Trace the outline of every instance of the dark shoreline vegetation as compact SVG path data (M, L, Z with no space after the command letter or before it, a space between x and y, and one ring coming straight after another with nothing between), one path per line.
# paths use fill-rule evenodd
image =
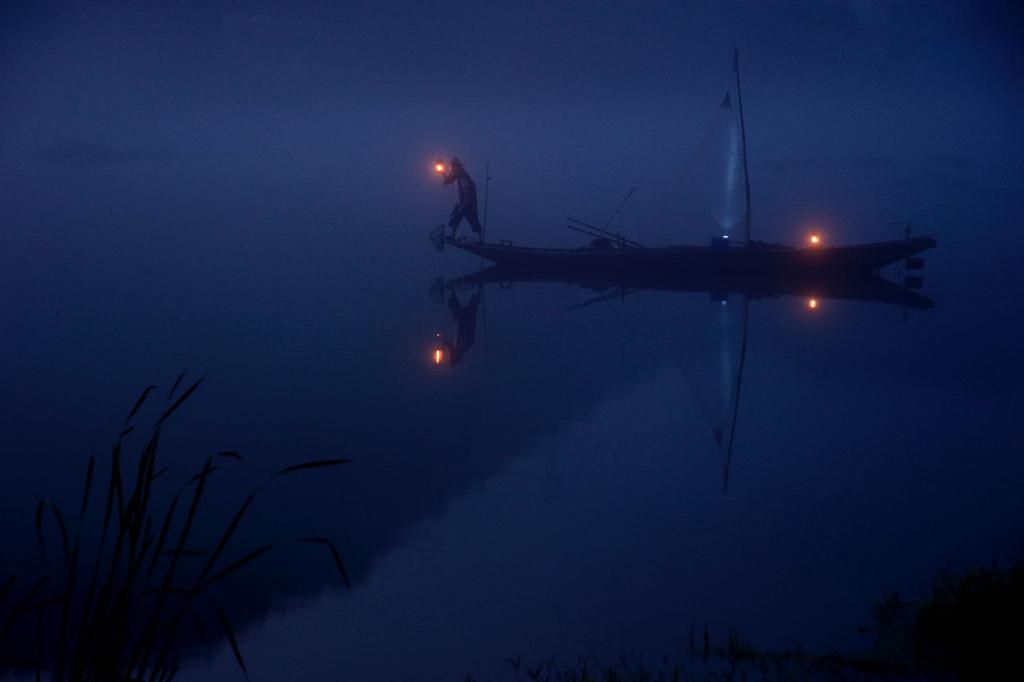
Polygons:
M198 530L222 524L204 514L203 501L211 496L208 486L214 473L245 462L240 453L226 450L207 458L199 472L184 479L166 505L160 503L159 488L167 489L171 465L158 465L158 448L163 425L201 385L201 378L178 395L184 371L171 388L135 463L122 457L123 440L137 429L133 419L158 387L148 386L133 405L111 450L109 477L98 472L95 456L89 457L76 524L70 528L62 508L54 500L41 499L36 507L35 528L41 569L37 575L9 575L0 584L0 670L34 671L36 679L119 682L131 680L165 682L175 677L189 648L227 638L241 673L247 676L244 658L232 628L230 617L217 598L218 589L242 568L284 543L266 543L240 554L229 544L259 491L253 490L226 524L215 544L207 548L193 546ZM347 571L336 546L327 537L300 537L293 542L324 547L346 589L351 589ZM280 469L271 478L348 463L348 459L336 458L300 462ZM97 476L107 481L105 494L94 481ZM59 551L51 550L52 539L59 538Z
M810 654L797 648L780 652L758 651L733 630L724 644L714 644L706 626L699 636L691 626L685 663L672 663L667 655L658 665L647 665L642 659L625 657L608 662L595 658L580 658L570 665L559 665L552 659L530 664L521 655L506 659L510 675L499 679L529 680L533 682L696 682L754 680L772 681L795 680L799 681L960 680L1012 678L1020 674L1019 648L1024 638L1024 564L1015 561L1007 570L993 566L972 569L960 575L943 573L936 579L929 597L920 602L903 601L897 593L890 593L873 608L875 647L866 655ZM463 682L483 682L490 679L466 675Z

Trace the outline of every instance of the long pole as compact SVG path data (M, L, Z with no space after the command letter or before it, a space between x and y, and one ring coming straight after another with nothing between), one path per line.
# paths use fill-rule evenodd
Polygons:
M745 186L746 213L745 220L746 236L745 234L746 242L749 244L751 237L750 184L748 170L747 151L741 89L740 88L740 79L738 57L738 48L734 48L734 65L737 87L737 94L739 110L741 137L743 152L743 162Z
M568 229L593 237L597 238L608 239L604 234L589 231L589 230L572 225L568 224L564 226Z
M628 192L620 204L615 210L605 224L604 229L609 228L637 188L633 186Z
M632 246L636 248L643 248L641 244L632 240L628 239L617 233L613 233L607 230L574 218L569 217L568 220L573 223L583 226L593 231L615 240L621 244Z
M484 212L481 237L481 241L485 243L486 228L487 224L488 206L489 185L491 178L489 170L489 160L487 160L485 174L485 189Z
M489 158L485 167L485 189L484 214L481 235L481 242L486 242L485 238L487 222L488 208L489 185L491 178L489 170ZM487 318L486 291L485 287L481 284L482 311L483 315L484 339L485 365L489 356L488 347L488 331ZM482 272L483 266L483 258L481 255L480 262L480 269Z

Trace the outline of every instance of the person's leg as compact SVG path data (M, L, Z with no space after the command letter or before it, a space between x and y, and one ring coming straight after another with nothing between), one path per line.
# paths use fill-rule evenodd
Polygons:
M463 204L457 204L452 210L448 224L452 231L451 236L454 240L459 225L463 219L464 209Z
M465 211L464 211L467 221L478 238L481 238L482 232L482 227L478 215L477 207L475 201L467 206Z

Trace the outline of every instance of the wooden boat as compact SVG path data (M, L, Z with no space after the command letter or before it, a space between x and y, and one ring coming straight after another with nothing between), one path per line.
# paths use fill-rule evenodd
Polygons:
M811 246L806 248L751 242L744 246L677 246L655 247L612 246L604 249L589 247L570 249L524 247L505 242L497 244L446 239L446 243L500 265L547 272L558 271L569 273L615 273L644 272L737 275L870 275L884 266L901 261L936 246L936 239L931 236L919 236L906 239L836 247Z
M718 216L721 223L711 232L716 235L709 246L680 246L646 247L606 229L621 209L621 204L604 228L570 218L568 228L595 238L589 246L573 249L517 246L508 241L494 243L455 240L444 236L444 226L438 226L430 237L439 251L448 245L477 255L498 265L550 273L560 271L569 275L585 273L631 273L712 274L726 276L799 276L835 277L870 276L882 267L911 257L937 245L934 236L910 236L908 227L905 239L843 246L824 246L816 235L807 247L796 247L751 240L750 186L737 53L734 63L738 121L728 92L719 111L729 113L730 129L729 148L725 158L731 159L729 187L743 188L743 213L740 219L726 220L724 215ZM742 186L737 178L742 167Z

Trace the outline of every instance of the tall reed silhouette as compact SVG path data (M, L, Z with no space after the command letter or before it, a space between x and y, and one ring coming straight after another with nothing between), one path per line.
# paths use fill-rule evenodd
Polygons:
M243 462L241 454L227 450L208 458L198 472L181 483L167 505L155 510L156 487L168 484L170 466L158 466L160 435L167 421L200 387L202 377L178 395L184 371L169 391L159 417L154 422L136 462L127 461L121 450L126 437L136 429L133 420L158 387L149 385L134 403L112 448L105 495L96 483L97 465L94 455L89 458L76 522L72 530L61 507L51 499L40 500L35 511L35 531L42 568L41 574L27 579L12 575L0 584L0 653L8 666L35 669L36 679L109 682L135 681L166 682L175 678L182 661L182 631L189 627L191 638L210 642L206 622L212 622L229 642L242 675L248 674L229 616L210 590L273 549L275 544L262 544L229 561L223 558L258 492L250 493L209 550L192 547L196 526L211 527L214 521L203 515L203 501L209 498L209 480L221 462ZM326 537L304 537L297 542L327 546L344 587L352 588L338 548ZM274 478L347 463L349 459L335 458L297 463L275 472ZM59 537L59 557L48 557L47 537Z

